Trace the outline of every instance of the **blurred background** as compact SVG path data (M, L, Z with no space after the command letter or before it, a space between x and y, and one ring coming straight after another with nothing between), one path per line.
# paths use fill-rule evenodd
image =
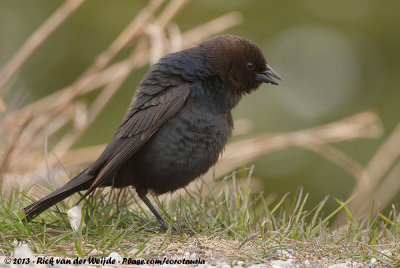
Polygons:
M322 158L321 150L304 146L292 146L266 154L257 155L257 159L242 163L235 168L246 167L255 163L254 175L261 183L266 195L275 195L278 199L286 192L295 192L298 186L304 186L304 191L310 193L310 206L315 205L328 195L345 201L355 190L358 181L367 180L371 161L393 134L400 120L400 30L400 2L395 0L380 1L376 0L330 1L322 0L272 1L239 0L223 1L188 1L173 17L169 23L167 36L172 36L174 31L182 33L231 12L234 23L228 24L222 32L247 37L260 45L269 63L284 80L279 86L263 85L259 91L245 98L234 111L234 118L239 121L237 134L230 143L239 142L263 133L292 133L337 121L370 110L373 133L339 140L327 148L329 152ZM115 39L132 20L150 2L141 0L87 0L60 26L51 34L7 85L0 96L7 106L2 113L2 120L8 124L7 116L36 101L72 84ZM32 33L65 2L58 0L0 0L0 68L4 67L13 57ZM72 149L84 148L107 143L120 123L142 76L150 68L147 63L131 73L94 120L72 144ZM395 139L394 143L386 143L386 149L392 160L385 164L385 169L372 185L374 189L385 182L389 177L395 182L400 180L400 172L393 171L399 163L399 142ZM85 108L96 100L100 90L94 90L79 97L79 106L73 113L75 125L86 118ZM133 47L141 44L134 38L109 64L117 63L128 57ZM385 183L396 188L383 207L399 201L398 188L388 181ZM3 160L3 175L27 172L16 165L5 168ZM10 130L8 138L2 137L3 152L8 152L14 131ZM55 132L55 137L62 137L71 127L71 123L66 123ZM166 10L170 2L164 1L154 13L154 17ZM337 203L331 198L325 209L329 211L337 207ZM47 117L48 123L43 123L45 134L52 119ZM44 133L37 139L46 140ZM53 147L50 141L48 150L52 151ZM338 161L329 160L336 155ZM81 162L80 169L86 165Z

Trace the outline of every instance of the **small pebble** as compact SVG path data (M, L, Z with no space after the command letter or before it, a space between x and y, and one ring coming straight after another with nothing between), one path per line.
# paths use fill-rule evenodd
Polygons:
M185 252L184 256L185 258L189 258L190 256L190 252Z
M376 258L372 258L370 261L371 264L375 264L377 262Z
M309 260L305 260L304 263L304 265L309 266L310 265L310 261Z
M196 259L197 258L197 254L196 253L192 253L190 256L191 259Z

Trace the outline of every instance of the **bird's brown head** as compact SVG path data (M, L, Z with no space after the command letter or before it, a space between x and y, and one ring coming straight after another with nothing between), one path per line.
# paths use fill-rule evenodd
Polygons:
M263 83L278 85L274 78L281 80L279 76L267 63L262 51L258 45L252 41L242 37L230 35L222 35L206 41L200 45L205 49L209 61L216 73L221 77L225 84L229 85L233 90L240 94L250 93L258 88Z

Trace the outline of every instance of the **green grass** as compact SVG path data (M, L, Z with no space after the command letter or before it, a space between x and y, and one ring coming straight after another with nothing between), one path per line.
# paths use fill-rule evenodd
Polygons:
M146 258L165 256L174 256L179 248L190 249L206 259L210 250L216 256L224 257L232 263L242 260L248 263L259 263L282 257L278 254L279 250L292 250L296 260L329 258L333 260L350 258L361 262L376 258L382 265L399 266L399 215L395 208L386 216L370 217L356 220L345 206L352 200L342 201L337 200L338 208L331 214L323 217L324 205L328 201L327 197L311 210L306 210L308 197L301 188L294 194L287 194L280 199L273 202L266 200L262 193L251 191L252 179L248 168L221 179L207 183L203 181L193 190L186 190L186 194L180 195L165 203L156 198L155 203L167 221L176 228L177 233L171 231L163 232L158 229L158 222L137 197L132 189L105 191L99 191L85 202L83 212L86 226L76 231L72 231L66 213L72 203L79 199L79 195L75 195L48 210L29 224L24 224L21 209L32 201L27 195L13 190L7 197L1 196L0 219L0 247L5 255L11 255L15 247L15 240L26 242L36 254L56 256L87 257L92 255L105 256L114 251L123 256ZM335 231L328 226L340 211L345 212L348 223ZM192 235L187 235L190 225Z

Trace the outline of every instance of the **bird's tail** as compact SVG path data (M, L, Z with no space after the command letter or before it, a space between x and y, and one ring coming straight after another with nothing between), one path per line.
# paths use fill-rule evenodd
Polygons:
M25 216L25 220L29 222L31 220L53 205L59 202L73 194L79 191L88 189L93 181L95 177L85 174L86 169L79 174L63 186L53 192L47 196L39 200L24 208Z

